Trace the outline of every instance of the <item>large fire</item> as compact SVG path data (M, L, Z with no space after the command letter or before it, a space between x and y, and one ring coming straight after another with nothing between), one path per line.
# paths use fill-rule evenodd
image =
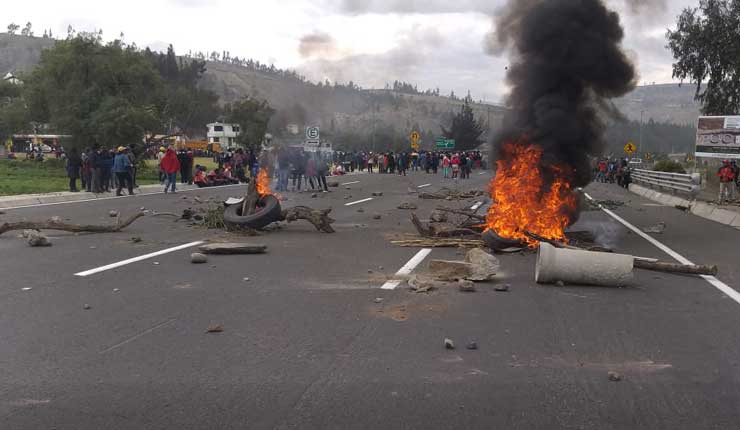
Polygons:
M514 143L506 143L503 149L503 155L497 163L498 168L491 186L493 203L487 214L487 230L492 230L501 237L524 241L531 247L536 247L539 243L524 233L528 232L552 240L565 240L565 228L570 224L577 207L577 200L571 189L570 180L570 168L559 166L541 166L542 149L523 139ZM552 185L542 188L546 177Z
M261 168L258 173L256 180L256 188L259 195L271 195L273 194L270 188L269 183L269 176L266 168Z

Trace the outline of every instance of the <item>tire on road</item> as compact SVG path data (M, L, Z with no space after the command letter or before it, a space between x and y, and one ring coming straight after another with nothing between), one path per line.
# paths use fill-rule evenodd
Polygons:
M282 212L281 206L279 201L274 195L265 195L260 198L257 205L257 212L248 216L241 216L242 204L231 205L225 208L224 213L224 222L228 228L239 228L248 227L254 229L261 229L272 223L280 220Z

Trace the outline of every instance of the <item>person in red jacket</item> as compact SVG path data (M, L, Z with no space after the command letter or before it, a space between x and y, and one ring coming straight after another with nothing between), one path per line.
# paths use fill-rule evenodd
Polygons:
M177 173L180 168L180 163L175 152L172 148L168 148L160 163L160 169L164 172L166 179L164 191L166 194L171 185L171 192L176 193L176 181Z
M736 180L735 172L731 165L729 160L724 160L722 167L720 167L717 174L720 180L720 189L718 203L722 204L724 200L733 201L735 200L735 178Z

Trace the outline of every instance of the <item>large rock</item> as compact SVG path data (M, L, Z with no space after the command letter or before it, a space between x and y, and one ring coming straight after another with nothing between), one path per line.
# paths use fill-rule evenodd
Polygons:
M436 280L451 281L455 281L467 279L473 276L475 268L474 264L462 261L436 260L431 260L429 264L429 270Z
M472 264L474 266L471 276L465 279L475 281L484 281L491 280L496 274L500 268L500 264L497 258L481 249L475 248L469 251L466 255L465 261Z
M48 247L53 245L51 243L46 236L37 231L33 230L28 233L28 242L29 246L34 247Z
M192 253L191 256L191 263L196 264L203 264L207 263L208 259L206 255L201 253Z
M263 244L237 243L211 243L209 244L202 245L198 248L200 252L206 254L258 254L265 253L267 249L267 246Z

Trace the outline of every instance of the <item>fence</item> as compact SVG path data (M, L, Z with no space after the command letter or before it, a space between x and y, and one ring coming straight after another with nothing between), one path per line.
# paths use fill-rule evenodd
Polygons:
M640 169L634 169L631 176L633 182L663 189L668 189L674 192L679 191L695 196L700 192L701 184L701 174L684 174L664 172Z

